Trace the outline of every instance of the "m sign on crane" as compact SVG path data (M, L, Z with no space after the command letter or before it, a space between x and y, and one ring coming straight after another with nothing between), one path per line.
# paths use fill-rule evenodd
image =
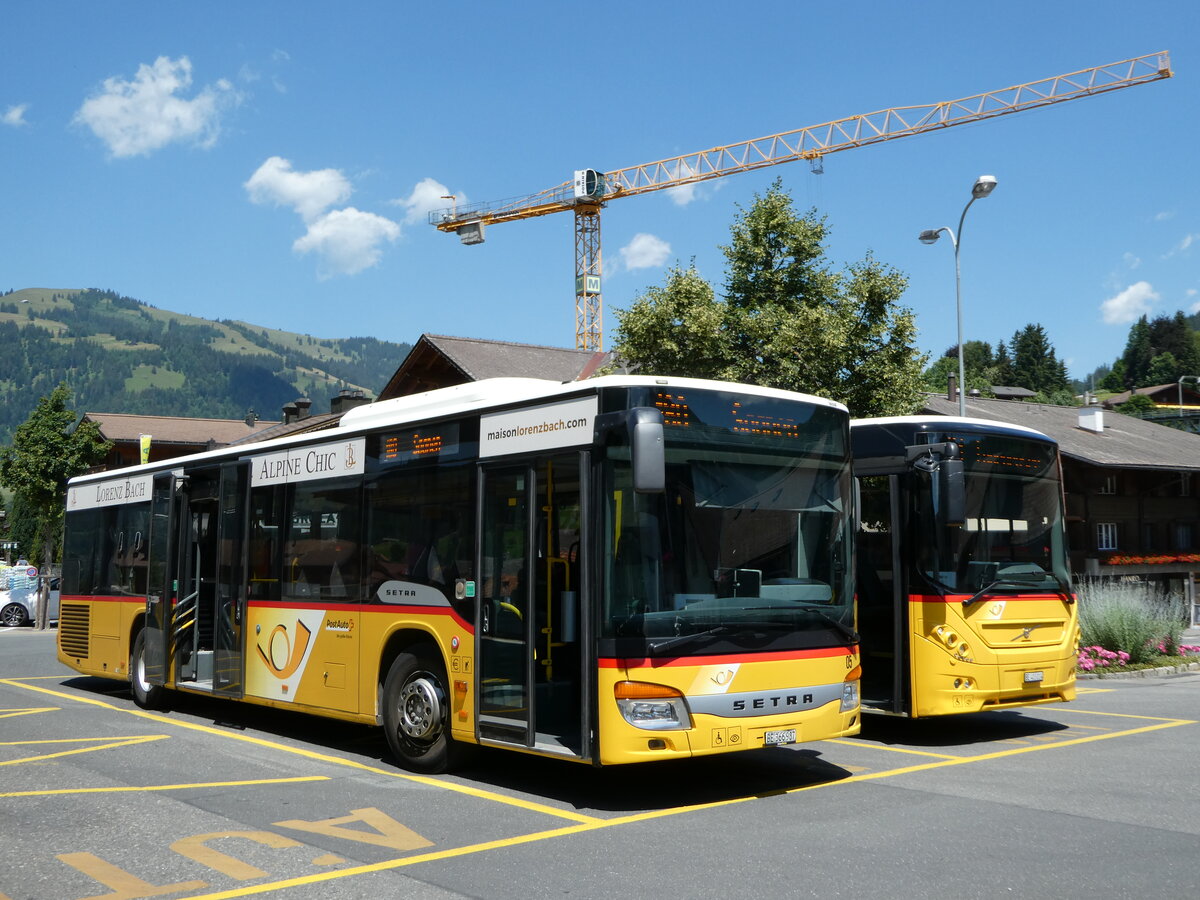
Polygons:
M1163 51L958 99L918 106L894 107L636 166L604 172L594 169L577 170L573 179L546 190L507 201L466 205L432 212L429 222L443 232L456 232L464 244L483 243L485 226L572 210L575 215L576 348L601 350L602 333L600 209L610 200L691 184L800 159L816 161L831 153L1036 108L1171 77L1169 54Z

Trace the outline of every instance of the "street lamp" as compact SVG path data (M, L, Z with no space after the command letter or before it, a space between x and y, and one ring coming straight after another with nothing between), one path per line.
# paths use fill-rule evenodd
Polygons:
M975 201L988 196L996 186L997 180L993 175L981 175L972 187L972 196L964 208L959 223L957 237L954 231L948 227L922 231L919 236L920 242L933 245L938 239L942 231L948 234L954 247L955 263L957 325L958 345L958 386L957 390L960 416L966 417L965 382L965 370L963 352L963 339L960 267L959 262L959 249L963 225L967 211Z

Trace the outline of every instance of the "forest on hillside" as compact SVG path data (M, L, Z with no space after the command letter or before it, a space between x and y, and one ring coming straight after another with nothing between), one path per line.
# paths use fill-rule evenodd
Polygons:
M411 346L367 337L324 339L269 330L242 323L204 320L167 312L110 291L93 289L77 292L15 291L0 298L0 443L8 443L16 426L23 422L40 398L62 382L72 390L75 410L240 419L251 409L262 419L278 419L283 403L309 395L314 413L328 410L329 399L341 389L361 389L372 395L381 388L407 354Z

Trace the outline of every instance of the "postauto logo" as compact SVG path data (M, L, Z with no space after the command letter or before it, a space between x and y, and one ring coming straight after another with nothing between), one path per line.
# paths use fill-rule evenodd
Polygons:
M261 640L256 647L259 655L269 671L279 680L286 680L298 671L305 657L312 634L310 630L300 619L296 619L293 630L294 634L290 637L286 625L278 624L272 629L266 639L265 649Z

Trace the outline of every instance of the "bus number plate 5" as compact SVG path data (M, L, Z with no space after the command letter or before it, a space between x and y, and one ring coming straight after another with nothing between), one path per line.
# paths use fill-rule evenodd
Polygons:
M764 736L764 746L775 746L787 744L792 744L796 742L796 729L788 729L786 730L765 731Z
M1043 671L1031 671L1024 673L1024 683L1039 683L1043 681Z

